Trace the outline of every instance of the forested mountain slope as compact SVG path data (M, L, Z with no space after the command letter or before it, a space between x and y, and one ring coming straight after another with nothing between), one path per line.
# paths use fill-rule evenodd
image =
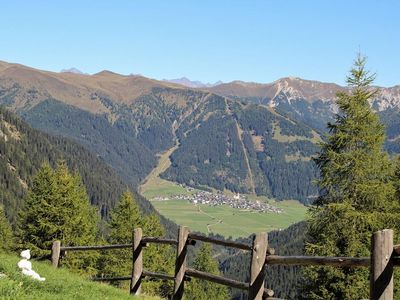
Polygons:
M54 166L59 159L64 159L72 170L76 170L81 174L84 184L87 189L91 203L96 206L103 217L107 217L110 209L114 207L123 192L132 187L128 185L100 158L95 156L84 147L62 137L51 136L31 128L17 116L0 106L0 204L4 205L8 217L14 223L18 211L22 204L36 172L45 161ZM156 212L150 203L139 195L135 194L135 198L144 213ZM168 228L173 226L170 222L166 222Z
M172 165L162 176L167 179L196 186L200 185L209 186L222 190L226 188L235 192L261 194L275 197L279 199L294 198L307 202L309 197L316 194L316 190L311 181L315 176L314 166L310 162L312 156L318 149L316 145L319 139L318 134L310 128L299 122L294 122L278 114L269 108L264 106L249 104L244 104L221 97L213 95L207 101L203 103L181 124L176 133L181 145L171 156Z
M267 287L273 289L275 297L283 299L298 299L299 286L301 282L300 268L291 266L268 266L265 282ZM275 249L275 254L288 256L295 255L303 255L306 226L306 222L300 222L289 227L281 231L268 232L268 240L269 246ZM245 252L235 250L231 253L226 254L219 257L221 268L225 276L231 278L242 281L249 281L250 254ZM232 297L237 300L242 299L247 299L246 294L239 290L232 290ZM249 238L246 242L250 242Z

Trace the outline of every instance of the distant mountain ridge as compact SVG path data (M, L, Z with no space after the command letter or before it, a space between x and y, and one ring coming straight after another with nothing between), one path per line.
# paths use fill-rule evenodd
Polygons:
M69 73L80 74L84 74L88 75L89 74L85 73L74 67L66 69L63 69L59 72L64 73Z
M286 77L267 84L256 83L239 81L235 81L218 85L207 89L212 92L218 94L228 97L246 99L257 101L261 104L266 104L274 107L279 105L279 97L284 95L289 102L299 100L304 100L310 103L317 101L330 102L334 101L336 93L340 91L346 91L350 89L333 83L326 83L313 80L306 80L295 77ZM374 101L379 111L389 108L400 108L400 84L389 88L378 87L379 91L378 95Z
M177 79L159 81L136 75L122 75L109 71L103 71L89 76L81 77L82 73L74 68L68 69L61 73L43 71L17 64L13 64L0 61L0 83L4 84L6 78L9 83L13 81L23 85L34 87L36 85L40 86L48 91L48 96L55 98L61 98L69 104L79 104L78 97L84 98L90 96L84 89L95 89L110 96L115 100L122 102L129 103L138 97L151 91L152 88L159 87L182 88L182 86L199 88L220 95L236 99L245 99L272 106L279 105L279 97L283 95L290 101L298 99L305 100L310 103L317 101L330 102L334 100L336 92L348 89L333 83L326 83L313 80L306 80L295 77L288 77L279 79L271 83L259 83L239 81L235 81L228 83L217 82L213 84L196 81L191 81L185 77ZM379 87L380 92L374 103L379 111L395 107L400 109L400 85L386 88ZM56 93L50 86L64 84L66 89L64 94ZM98 107L98 112L107 109ZM0 87L4 89L5 85ZM100 107L102 105L95 103Z
M318 150L317 144L336 111L335 98L336 92L348 89L335 84L288 77L266 84L237 81L201 88L191 88L175 83L150 79L140 76L125 76L106 70L93 75L47 72L15 64L0 62L0 102L18 113L33 126L50 133L68 137L80 143L102 158L117 171L120 176L129 183L138 186L156 164L157 154L165 151L177 144L178 148L170 155L171 165L161 176L167 179L198 187L211 187L245 193L256 193L280 199L298 199L306 203L315 196L317 191L312 183L316 175L316 171L311 160ZM382 89L371 105L383 116L388 135L387 146L391 152L400 152L400 116L400 85Z
M222 81L218 81L214 83L204 83L200 81L192 81L189 79L185 77L181 77L183 78L171 79L163 79L163 81L179 84L190 88L202 88L213 87L219 85L223 83Z

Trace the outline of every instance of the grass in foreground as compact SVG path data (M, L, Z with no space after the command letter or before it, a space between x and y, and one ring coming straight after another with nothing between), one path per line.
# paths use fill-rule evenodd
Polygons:
M33 269L38 272L41 276L47 279L43 282L39 282L22 275L17 266L17 262L21 259L17 255L0 253L0 273L6 274L6 277L0 277L0 299L26 299L33 300L38 299L43 300L66 299L104 299L157 299L159 298L141 297L136 297L130 296L128 292L105 284L92 282L76 274L74 274L65 269L54 269L48 262L42 262L32 261Z

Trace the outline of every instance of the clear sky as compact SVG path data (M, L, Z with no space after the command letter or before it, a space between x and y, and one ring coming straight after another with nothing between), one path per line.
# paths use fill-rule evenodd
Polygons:
M249 0L237 1L233 0L221 1L126 0L90 1L82 0L54 1L12 1L0 0L0 60L19 63L38 68L55 71L65 68L75 67L87 73L94 73L106 69L122 74L139 73L156 79L186 77L207 82L239 80L261 82L270 82L282 77L291 76L343 84L346 74L359 50L368 57L368 68L378 74L376 84L384 86L400 85L400 1L396 0L333 0L329 1L321 0L308 1L294 0L257 1Z

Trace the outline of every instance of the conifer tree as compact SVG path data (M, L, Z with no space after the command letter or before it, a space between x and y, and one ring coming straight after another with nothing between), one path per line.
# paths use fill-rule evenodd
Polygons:
M206 281L193 278L190 282L187 283L187 288L185 288L185 294L184 292L185 299L189 299L204 300L213 299L218 300L229 299L228 289L225 286ZM219 275L218 263L213 259L212 254L212 249L211 244L203 243L197 252L196 257L193 264L194 269L212 274Z
M358 56L347 80L351 92L342 92L337 94L339 111L333 124L327 124L330 132L326 142L322 143L321 151L315 160L320 170L321 176L319 181L320 195L315 204L309 211L308 230L305 250L308 255L337 256L370 256L370 236L375 231L387 228L399 229L400 221L400 210L399 201L395 199L394 172L393 164L386 152L382 150L385 137L384 128L377 116L370 108L369 102L376 93L370 86L374 79L374 75L370 75L365 69L365 58ZM368 298L369 292L368 269L360 269L323 267L306 268L305 275L306 281L302 286L304 299L357 299Z
M96 240L98 218L94 209L90 204L86 191L79 174L71 174L64 161L60 161L55 171L47 164L42 165L34 179L32 187L20 214L20 218L18 226L21 247L31 249L34 255L42 255L47 254L54 240L60 240L63 245L85 245L94 244ZM94 261L96 254L92 253L73 253L68 253L67 258L61 261L70 268L84 270L92 274Z
M134 229L142 226L142 222L139 207L133 199L132 194L127 190L121 197L117 205L111 213L108 225L109 229L108 237L107 241L111 244L115 244L130 243L132 240L132 233ZM101 272L108 277L121 276L125 276L129 275L132 269L131 261L132 259L132 250L123 250L109 251L105 252L103 257L101 260ZM124 285L121 281L120 283L115 283L118 285Z
M14 240L13 233L6 217L4 211L3 207L0 204L0 250L4 250L7 251L11 250L14 245Z
M145 249L143 254L144 266L155 272L169 274L173 275L175 264L176 248L167 245L153 244L149 244ZM149 281L144 284L143 289L145 293L157 295L166 299L172 294L173 288L173 282L165 280L163 281ZM154 214L152 214L145 217L143 221L143 231L146 236L161 237L165 236L166 232L160 221L159 217Z
M165 235L165 230L156 215L151 215L144 217L141 216L139 208L132 195L128 190L122 195L118 204L112 212L109 225L108 243L113 244L130 243L132 240L132 233L135 228L142 228L144 235L149 236L160 237ZM144 268L148 270L166 273L172 273L173 267L173 260L174 254L170 246L150 244L143 249L143 260ZM125 276L130 275L132 268L132 250L125 250L106 251L101 261L101 269L102 275L109 276ZM172 284L164 281L145 281L143 284L143 292L147 294L159 295L166 298L171 292ZM117 283L117 285L127 288L129 284L123 283Z

